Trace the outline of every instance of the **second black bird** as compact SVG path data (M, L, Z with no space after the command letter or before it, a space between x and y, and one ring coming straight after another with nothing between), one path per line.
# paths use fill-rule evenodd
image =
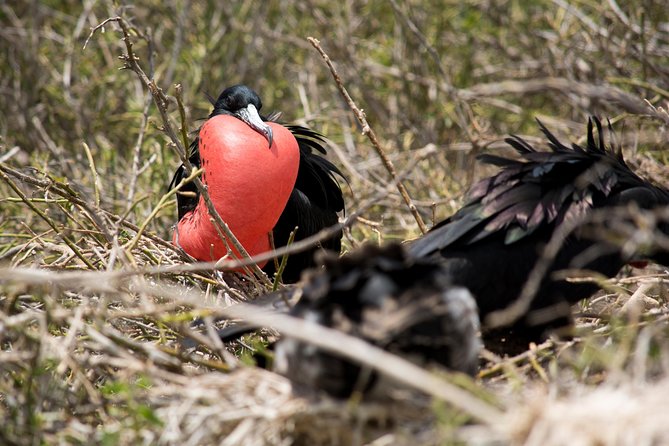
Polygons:
M595 210L612 210L630 205L648 210L669 204L669 191L637 176L627 165L621 153L605 145L601 122L594 117L588 122L586 146L563 144L540 123L551 151L538 151L522 138L515 136L505 139L520 155L520 160L491 155L481 155L480 160L501 167L500 172L475 184L470 191L465 205L451 217L439 223L423 237L411 243L410 252L412 256L440 258L453 283L467 287L475 295L484 329L488 314L506 308L516 301L547 244L561 225L585 218ZM658 247L646 247L646 252L624 252L619 241L599 239L578 228L570 233L555 256L549 259L549 265L529 306L511 322L504 334L518 339L522 343L541 340L551 328L569 325L571 321L570 305L590 296L599 288L592 282L573 283L556 276L557 271L576 268L593 271L611 278L627 263L639 255L662 264L669 264L669 254ZM664 222L658 226L666 235L669 231Z

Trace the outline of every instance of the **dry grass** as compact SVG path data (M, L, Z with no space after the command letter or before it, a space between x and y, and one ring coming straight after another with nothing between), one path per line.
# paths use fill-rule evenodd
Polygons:
M431 400L409 390L393 397L391 403L336 402L320 396L294 394L284 378L243 364L249 356L248 346L222 346L211 331L215 317L235 314L228 305L263 295L271 286L212 271L211 265L184 269L187 259L169 244L176 211L165 187L180 160L173 147L209 113L204 91L215 95L225 86L244 81L262 94L265 111L282 110L284 120L306 124L329 136L330 158L348 175L347 214L362 217L347 220L346 250L368 240L408 239L421 233L413 216L308 37L317 38L334 63L349 94L362 110L422 218L428 224L456 210L469 183L491 171L473 162L478 152L507 150L501 139L509 133L536 135L535 116L564 137L581 138L587 114L611 117L632 166L660 183L668 184L667 161L669 15L664 2L525 1L363 2L187 2L178 0L119 6L113 1L2 3L0 7L0 98L0 351L0 444L461 444L663 444L669 441L665 420L668 367L666 272L662 269L626 270L616 279L603 283L605 291L580 307L579 336L572 342L550 341L512 359L486 355L476 384L450 376L445 380L467 390L463 399L430 387L423 390L451 401ZM166 122L143 81L118 58L127 51L117 22L106 23L82 49L93 27L116 15L126 20L140 67L166 95ZM182 85L186 122L180 117L175 83ZM206 330L190 327L195 317L204 317ZM464 400L477 402L494 416L488 417ZM163 131L172 126L176 141Z

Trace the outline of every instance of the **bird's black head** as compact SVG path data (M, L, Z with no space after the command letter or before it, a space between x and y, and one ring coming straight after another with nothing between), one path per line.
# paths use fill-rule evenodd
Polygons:
M214 110L212 114L229 114L234 115L239 109L247 108L249 104L253 104L258 111L262 108L262 103L260 98L256 92L244 85L236 85L227 88L220 94L214 105Z
M224 114L234 116L243 121L252 128L262 134L268 140L270 148L272 144L273 136L271 127L266 124L263 118L259 115L259 111L262 107L262 103L260 98L256 92L244 85L235 85L224 90L219 96L214 105L214 109L209 117Z

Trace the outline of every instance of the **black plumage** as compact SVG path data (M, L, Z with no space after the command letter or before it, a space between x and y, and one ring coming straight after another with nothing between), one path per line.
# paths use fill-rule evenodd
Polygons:
M467 289L453 286L439 264L430 260L408 260L402 245L392 244L381 248L371 245L367 245L341 258L325 256L323 268L311 270L305 279L300 300L291 311L292 315L319 323L365 340L379 347L423 365L430 363L471 374L476 372L480 345L478 335L478 318L474 301ZM275 349L275 370L287 376L297 385L326 392L336 397L348 397L354 390L367 391L374 389L377 382L377 375L350 361L289 338L284 338L277 342Z
M341 189L334 176L335 174L344 179L343 174L330 161L314 152L326 153L321 135L305 127L294 125L286 125L297 140L300 150L300 163L295 186L283 212L273 230L274 243L276 247L287 245L291 233L297 227L294 240L298 241L315 234L323 229L338 224L338 213L344 210L344 201ZM336 235L320 242L315 248L291 255L282 274L282 280L286 283L298 282L302 271L315 265L314 254L320 248L339 253L341 249L342 232L340 230ZM274 262L269 262L263 270L271 277L275 271Z
M606 146L600 121L593 117L588 123L586 147L575 144L565 146L539 122L540 128L548 140L551 151L538 151L522 138L513 136L505 140L520 154L520 160L487 154L479 157L482 161L501 167L500 172L475 184L470 191L465 205L451 217L439 223L423 237L411 243L409 251L415 257L436 257L441 259L453 282L468 288L476 298L485 329L487 314L506 308L518 298L543 249L560 225L586 217L595 209L611 209L633 203L641 209L651 209L669 204L669 191L640 178L626 164L620 151ZM553 259L527 312L512 327L513 334L528 340L540 340L549 328L569 325L571 321L570 305L593 294L598 287L591 283L570 283L553 275L556 271L572 268L594 271L612 278L631 258L616 242L592 237L592 232L580 229L569 235ZM669 259L665 251L644 252L647 258L665 264ZM593 123L600 137L595 138Z
M343 174L337 167L321 155L325 155L324 138L321 134L302 126L294 125L286 125L296 139L299 147L300 159L296 183L284 210L273 230L274 247L286 246L291 232L297 228L293 241L300 241L338 222L338 212L344 211L344 199L336 175L345 181ZM258 111L263 107L258 94L242 84L225 89L219 96L209 117L224 114L239 117L238 113L252 103ZM340 253L342 232L340 231L333 236L322 241L311 249L289 256L287 264L281 279L288 284L299 280L301 271L314 265L313 255L317 250L324 249ZM177 195L178 220L195 208L199 200L199 194L194 183L188 182ZM189 147L189 161L196 168L200 167L199 141L196 137ZM173 177L170 188L178 184L188 173L183 165L178 168ZM274 262L269 261L263 270L271 277L275 272ZM270 116L260 116L263 121L277 122L278 113ZM271 140L271 133L267 137Z

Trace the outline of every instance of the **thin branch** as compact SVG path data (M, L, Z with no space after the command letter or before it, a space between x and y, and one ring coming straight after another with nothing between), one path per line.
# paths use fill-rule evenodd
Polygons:
M392 180L396 182L397 187L401 195L417 223L422 233L427 232L427 228L424 223L404 184L398 180L398 176L395 167L382 148L374 131L367 121L364 112L358 108L344 86L329 56L325 53L317 39L310 37L307 39L311 44L319 53L328 67L341 94L356 117L362 127L362 131L369 139L377 153L381 158L386 169L390 175Z

